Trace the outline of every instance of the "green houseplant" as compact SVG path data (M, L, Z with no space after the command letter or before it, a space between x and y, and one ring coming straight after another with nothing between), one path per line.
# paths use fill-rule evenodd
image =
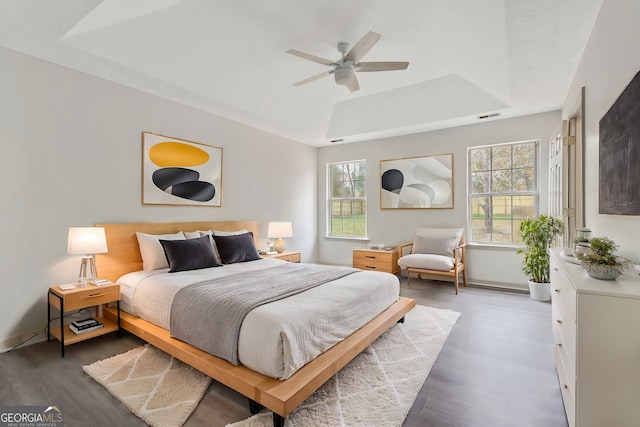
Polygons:
M603 280L614 280L624 272L631 264L630 260L615 255L618 245L612 240L606 237L595 237L589 241L591 252L586 254L581 255L577 258L582 261L582 266L590 277Z
M563 224L561 220L545 215L540 215L536 217L524 219L520 225L520 233L524 247L517 250L519 254L524 254L522 265L523 272L528 276L529 280L530 295L534 299L547 302L550 298L550 286L549 282L550 268L550 257L548 249L556 237L563 232Z

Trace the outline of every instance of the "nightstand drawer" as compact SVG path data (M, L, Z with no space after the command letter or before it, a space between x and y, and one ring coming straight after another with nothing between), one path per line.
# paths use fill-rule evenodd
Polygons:
M301 253L298 252L289 254L285 255L282 255L276 258L278 258L278 259L290 262L296 263L300 263L301 257L300 259L300 254Z
M111 285L102 287L90 286L86 288L80 288L66 293L64 297L64 308L65 312L87 307L99 305L119 300L120 298L120 289L119 285ZM50 293L49 298L50 304L60 310L60 299Z
M381 271L396 274L400 269L397 263L398 257L397 251L358 250L353 250L353 267L365 270Z
M569 311L574 322L576 321L576 314L577 294L575 289L566 275L564 271L556 259L552 257L550 265L550 276L552 296L553 299L560 298L564 301Z

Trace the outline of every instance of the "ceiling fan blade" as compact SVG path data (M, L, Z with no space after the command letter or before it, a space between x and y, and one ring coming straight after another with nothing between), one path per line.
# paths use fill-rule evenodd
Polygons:
M408 68L410 62L363 62L356 65L355 69L359 72L372 72L383 71L400 70L404 70Z
M308 83L326 76L330 74L333 70L329 70L322 73L313 76L293 84L295 86L299 86Z
M350 50L345 56L344 59L345 61L350 60L355 64L359 62L369 51L378 41L381 37L381 35L377 33L370 31L362 37Z
M318 63L325 65L330 66L336 62L334 61L328 60L320 57L303 52L293 49L289 49L287 53Z
M356 76L354 73L353 78L353 79L349 85L347 85L347 87L350 91L351 92L357 91L360 89L358 81Z

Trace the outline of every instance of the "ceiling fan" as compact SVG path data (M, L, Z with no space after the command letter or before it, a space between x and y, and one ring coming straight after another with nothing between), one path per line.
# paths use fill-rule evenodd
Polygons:
M336 61L329 60L293 49L287 51L287 53L318 63L334 68L301 81L294 84L294 86L302 85L334 73L336 84L346 86L352 92L359 90L359 85L356 77L355 72L370 72L400 70L407 69L409 62L359 62L379 40L381 35L371 31L366 34L350 49L350 44L345 42L338 43L337 48L341 54L341 58Z

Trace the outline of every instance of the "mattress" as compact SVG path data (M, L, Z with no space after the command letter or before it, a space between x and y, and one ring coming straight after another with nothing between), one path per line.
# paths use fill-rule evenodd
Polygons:
M365 271L360 271L313 288L299 294L261 306L249 312L242 323L238 346L238 356L241 363L252 370L274 378L286 379L307 363L361 327L395 302L399 296L399 282L396 276L388 273ZM168 274L168 269L132 272L121 277L118 281L121 285L121 309L163 328L169 329L171 300L181 287L213 277L222 277L246 271L259 271L280 265L286 261L268 258L260 260L226 265L219 267Z

